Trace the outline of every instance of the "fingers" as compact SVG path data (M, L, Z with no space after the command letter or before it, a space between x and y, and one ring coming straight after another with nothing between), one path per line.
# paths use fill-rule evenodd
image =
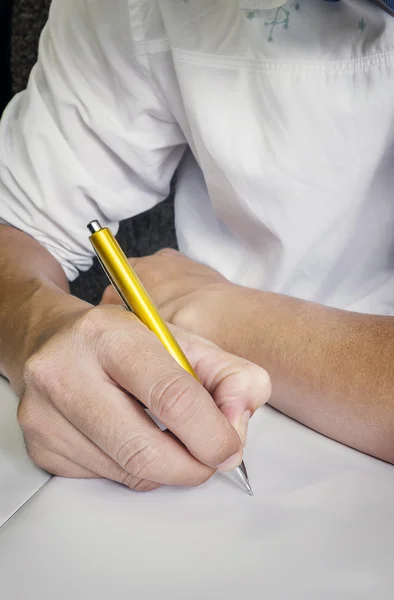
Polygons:
M213 471L200 463L176 440L162 433L141 407L109 380L105 380L93 385L86 382L84 388L78 390L78 403L74 401L77 391L71 388L62 394L62 403L58 407L67 420L75 426L73 432L67 429L67 438L63 440L60 434L56 443L56 451L74 460L83 461L83 465L105 477L117 481L135 489L135 479L145 479L159 484L176 485L198 485L210 477ZM54 428L55 417L50 414L51 427Z
M29 433L34 442L30 443L30 447L41 448L41 454L35 452L34 461L53 474L61 474L58 467L60 463L64 466L76 466L70 473L62 476L80 478L93 477L99 477L116 481L134 490L141 490L146 488L159 487L159 484L136 477L126 471L62 416L52 405L45 403L43 413L38 426L38 421L33 434L32 427L28 428ZM61 463L61 457L66 458L66 462ZM46 465L42 464L44 459Z
M156 253L157 256L165 256L180 257L185 256L178 251L172 248L163 248Z
M198 485L209 479L216 469L231 470L242 461L242 442L245 437L238 422L239 417L255 411L268 396L268 379L263 371L241 359L226 354L210 343L175 329L177 336L208 391L174 361L155 336L132 315L115 308L107 307L90 311L71 328L69 336L57 336L27 364L24 375L25 392L19 405L18 417L30 453L37 464L52 473L76 477L103 477L117 481L134 489L151 489L160 485ZM130 395L142 402L173 434L163 433ZM239 435L229 421L238 426Z
M197 375L204 386L212 396L217 406L237 431L245 445L249 421L258 408L268 402L272 391L270 377L264 369L240 357L229 354L224 351L211 342L179 329L174 326L170 326L180 345L186 354Z
M29 448L36 446L40 432L45 432L41 445L90 471L135 487L132 478L170 485L199 485L213 475L213 469L203 464L190 454L181 442L161 432L142 408L123 391L121 382L109 377L107 368L108 356L127 373L127 382L141 378L140 385L129 386L133 393L133 387L143 392L139 396L146 406L151 384L149 373L155 378L155 365L149 363L156 350L163 353L160 376L174 362L154 335L131 315L113 308L91 310L71 331L70 339L60 337L51 342L44 352L38 354L27 363L24 374L25 391L18 408L18 419ZM51 405L64 417L65 423L59 422L50 410ZM35 457L36 462L49 470L54 470L40 461L40 457ZM107 456L114 461L121 471L108 462ZM129 483L125 478L125 473L129 475ZM89 439L94 445L87 445ZM71 430L70 423L77 432Z
M25 444L30 458L38 467L53 475L67 478L80 479L97 479L101 477L99 475L73 462L61 455L59 455L37 444Z
M149 293L153 293L155 301L162 305L175 298L174 293L182 296L185 291L195 291L199 285L221 281L225 281L224 277L212 268L193 260L181 253L171 248L165 248L149 256L127 258L130 264L138 274ZM100 305L122 303L112 286L108 286L105 290Z
M29 440L26 445L29 456L36 465L54 475L70 478L84 479L103 478L118 482L135 491L148 491L158 488L160 484L135 477L125 471L114 461L88 439L51 406L46 404L44 417L36 421L37 427L28 426L23 418L24 434Z
M115 290L112 285L110 285L106 287L100 302L100 306L101 305L122 304L122 301L118 294Z
M52 474L60 477L76 479L98 479L102 477L98 474L89 470L65 457L39 445L32 445L28 447L28 454L35 464L41 468ZM160 487L159 484L139 479L135 479L135 481L127 486L135 491L142 492L152 491Z
M166 257L177 258L189 261L186 257L175 250L166 248L151 256L141 257L132 257L128 258L128 262L136 271L139 277L142 279L150 294L157 284L166 281L166 287L171 287L172 281L176 278L179 273L179 269L178 260L175 264L171 261L164 261ZM122 304L121 299L111 284L106 287L99 305L118 304ZM160 286L161 295L164 291L162 286Z
M209 393L190 375L183 370L169 355L154 335L141 328L133 328L134 352L130 345L130 316L114 312L114 317L119 321L116 328L119 333L117 340L118 344L101 357L103 367L111 378L130 393L139 398L160 421L176 435L198 461L215 469L232 457L233 465L227 465L228 470L240 464L242 457L242 445L236 432L215 404ZM135 347L139 349L137 354Z

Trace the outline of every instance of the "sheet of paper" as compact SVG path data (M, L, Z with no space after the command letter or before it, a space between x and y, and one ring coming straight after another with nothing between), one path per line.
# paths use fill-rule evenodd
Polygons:
M17 422L16 414L17 408L17 399L11 390L7 381L0 377L0 526L9 518L34 494L44 485L49 478L47 474L36 468L29 460L26 453L21 432Z
M229 600L243 598L250 600L349 600L392 599L394 586L392 570L394 551L394 468L357 453L322 437L267 408L254 416L245 458L255 495L252 499L225 476L217 476L199 489L164 489L146 495L137 494L110 482L51 479L31 501L0 529L0 595L8 600L107 600L113 598L192 600Z

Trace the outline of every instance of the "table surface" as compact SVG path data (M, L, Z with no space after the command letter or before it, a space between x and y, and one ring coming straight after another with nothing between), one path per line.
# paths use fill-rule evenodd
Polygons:
M162 489L149 494L137 494L109 481L79 481L53 478L47 482L47 476L32 466L25 455L16 421L16 401L4 381L0 383L0 487L0 514L4 523L0 530L0 597L10 600L98 600L125 596L139 599L156 599L159 593L172 600L249 599L349 600L392 599L394 587L392 568L394 561L394 468L327 439L268 408L261 410L252 421L245 458L255 495L252 499L228 476L218 475L198 489Z

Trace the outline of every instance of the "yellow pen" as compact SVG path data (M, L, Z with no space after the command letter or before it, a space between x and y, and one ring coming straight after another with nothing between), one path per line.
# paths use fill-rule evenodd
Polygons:
M100 263L109 280L119 295L127 309L135 314L159 339L163 345L180 366L192 375L195 379L199 380L188 360L160 314L157 308L148 294L138 276L129 263L124 253L109 228L102 228L98 221L93 221L87 225L90 233L90 241ZM236 470L240 476L247 492L253 495L244 462Z

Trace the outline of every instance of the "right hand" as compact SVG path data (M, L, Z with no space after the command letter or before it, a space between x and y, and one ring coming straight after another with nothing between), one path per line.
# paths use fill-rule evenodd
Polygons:
M139 491L148 491L163 484L192 486L204 483L218 468L229 470L240 464L248 417L270 397L270 381L264 370L240 358L227 354L212 343L173 327L173 331L206 389L176 363L153 334L131 314L119 307L107 306L88 309L80 316L71 315L59 331L43 335L41 345L25 363L18 417L29 455L38 466L53 474L73 478L108 478ZM135 399L143 403L169 430L164 433L158 428Z

